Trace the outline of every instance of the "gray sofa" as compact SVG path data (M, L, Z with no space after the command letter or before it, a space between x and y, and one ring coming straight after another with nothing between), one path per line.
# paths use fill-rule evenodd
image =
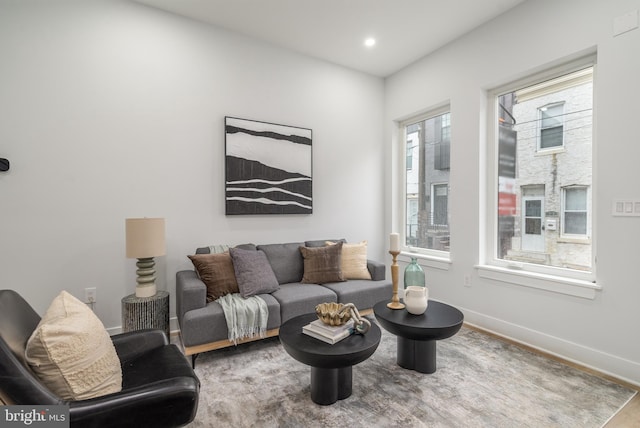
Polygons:
M315 312L316 305L326 302L353 303L363 315L370 314L375 303L384 300L392 300L392 282L385 279L385 264L367 259L367 268L371 275L371 280L349 280L342 282L319 284L300 283L303 277L304 261L299 246L320 247L325 245L326 239L302 242L259 245L247 244L236 247L264 252L279 283L279 289L269 294L257 295L267 303L268 310L267 337L277 336L282 323L296 316ZM234 344L228 340L228 330L222 307L217 301L207 302L205 285L194 270L183 270L176 273L176 301L177 315L186 356L191 354L195 365L195 358L199 353L227 347ZM196 249L196 254L206 254L210 252L209 246ZM261 339L259 338L244 339L242 342Z

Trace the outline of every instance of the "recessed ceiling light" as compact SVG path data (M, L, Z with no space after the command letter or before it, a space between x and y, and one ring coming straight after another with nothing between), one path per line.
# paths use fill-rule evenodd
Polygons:
M365 39L364 43L366 47L372 47L376 44L376 40L373 38L369 38Z

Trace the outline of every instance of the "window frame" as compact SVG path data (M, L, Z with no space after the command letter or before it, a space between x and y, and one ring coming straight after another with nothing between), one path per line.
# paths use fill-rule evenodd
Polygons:
M448 270L450 265L450 251L439 250L424 248L407 244L407 221L408 217L407 208L407 167L401 169L402 173L400 179L400 201L398 213L402 222L399 226L398 230L402 231L400 234L400 248L401 252L415 256L427 261L427 266ZM453 121L449 102L408 117L397 122L398 138L400 151L403 155L402 162L402 166L406 165L406 158L408 138L406 131L408 126L417 123L449 113L449 138L451 141L451 130ZM450 169L449 168L449 183L451 180Z
M497 100L500 95L585 69L592 67L592 79L595 91L597 64L595 50L565 63L550 67L544 70L486 91L486 104L487 131L485 143L486 162L485 169L485 198L481 200L480 212L484 219L480 234L480 242L478 271L480 276L518 286L526 286L563 294L591 299L595 299L595 292L602 288L596 282L596 256L597 250L595 236L597 232L593 227L596 213L591 211L591 271L587 272L558 267L511 261L498 258L498 158L499 104ZM592 182L590 187L591 195L591 208L597 206L595 200L597 181L597 158L593 154L596 150L595 133L592 129ZM595 130L596 101L594 96L592 103L593 110L592 123ZM554 147L547 150L558 150L562 147Z

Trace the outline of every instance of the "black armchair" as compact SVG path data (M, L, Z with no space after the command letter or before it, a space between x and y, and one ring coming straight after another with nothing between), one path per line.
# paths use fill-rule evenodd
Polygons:
M193 420L196 415L200 384L188 361L175 345L169 345L165 332L158 330L144 330L116 335L111 337L121 363L123 384L122 391L96 398L78 401L66 401L56 396L42 384L30 368L25 359L25 348L28 340L41 318L28 303L17 293L11 290L0 290L0 399L7 404L42 405L69 405L71 426L86 427L175 427L185 425Z

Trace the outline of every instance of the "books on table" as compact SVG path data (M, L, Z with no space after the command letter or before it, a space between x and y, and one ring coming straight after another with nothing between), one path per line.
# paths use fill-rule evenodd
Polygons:
M351 320L344 324L339 326L331 326L324 323L318 319L302 327L303 334L305 334L330 344L334 344L354 333L354 322Z

